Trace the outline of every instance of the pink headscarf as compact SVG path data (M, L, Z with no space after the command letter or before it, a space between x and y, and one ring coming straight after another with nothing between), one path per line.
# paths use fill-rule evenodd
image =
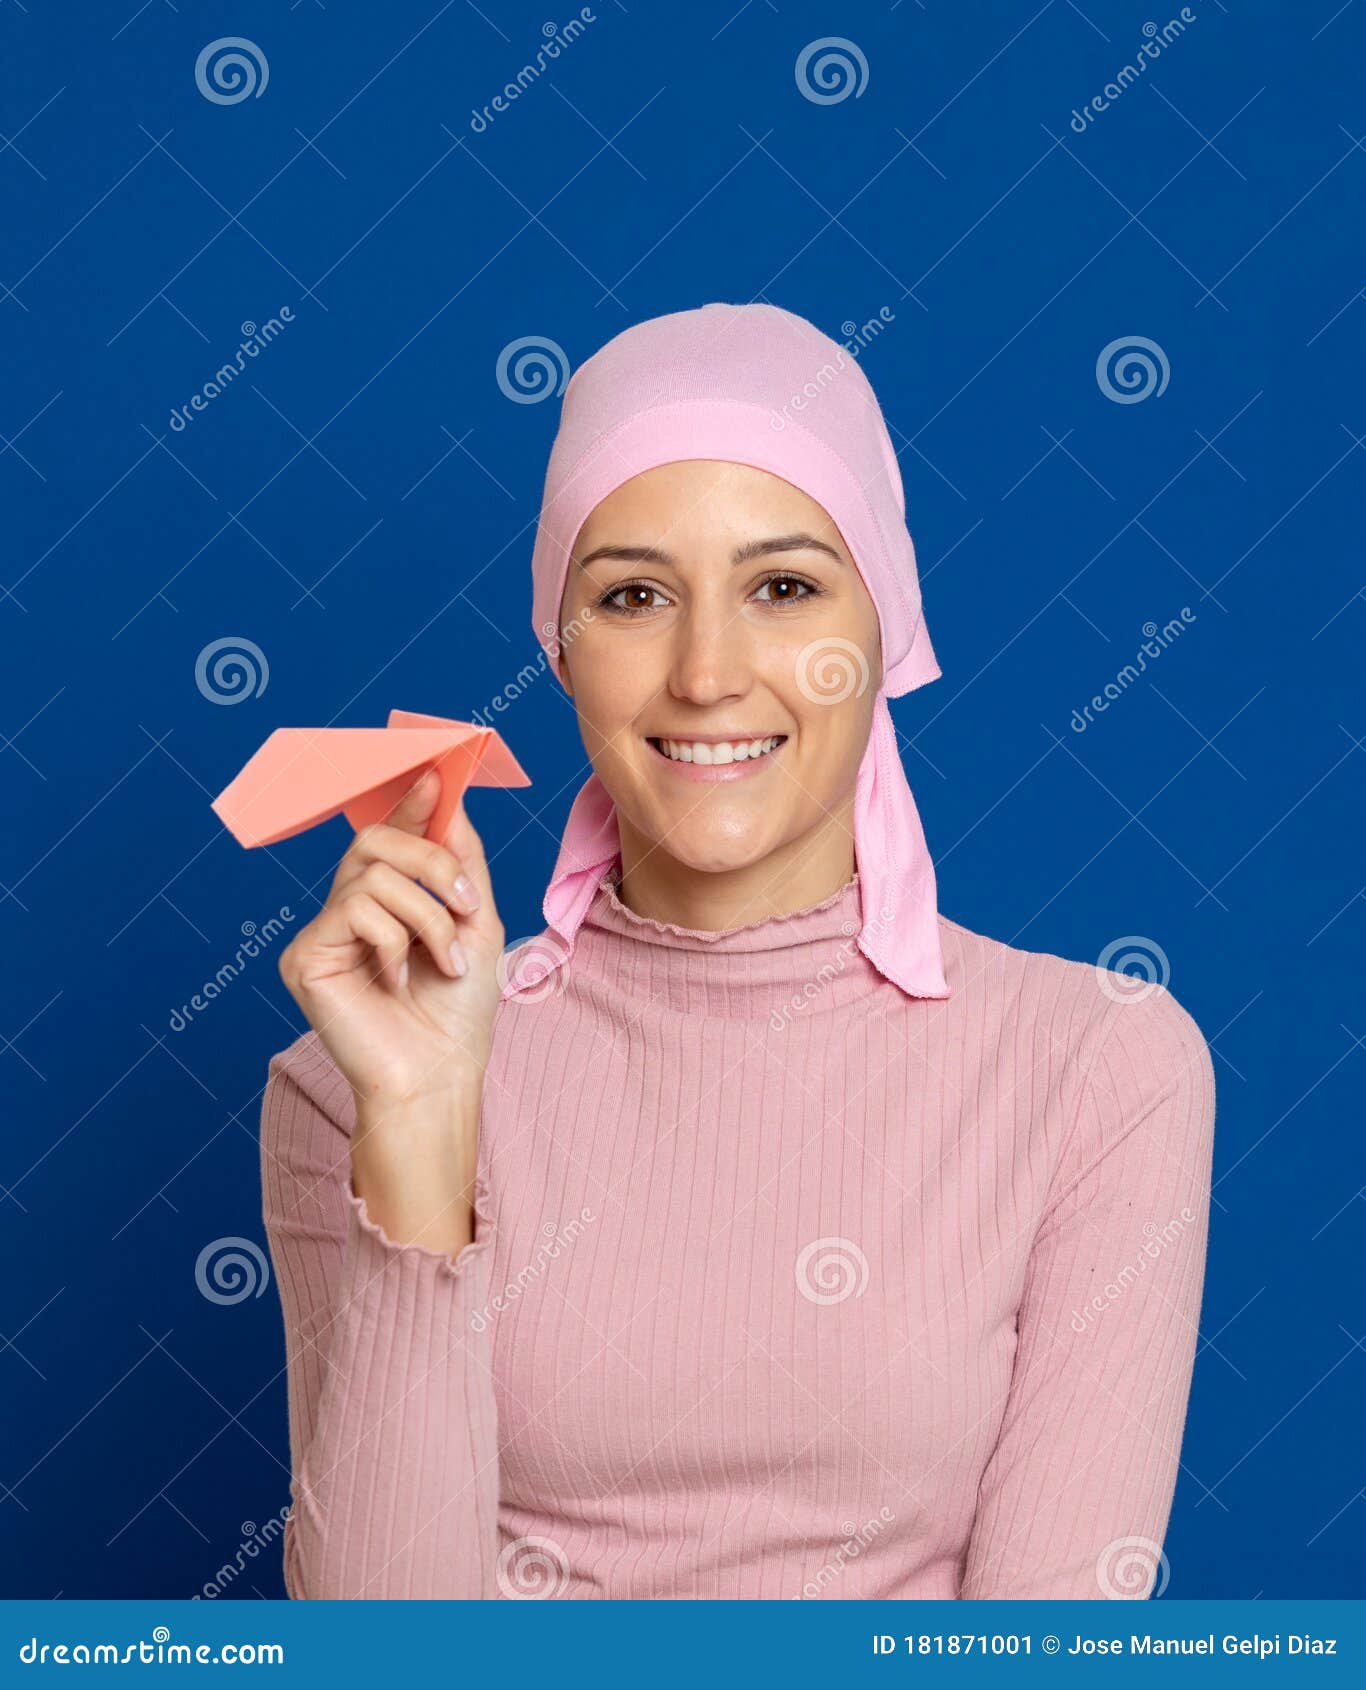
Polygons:
M899 467L877 400L854 355L798 316L767 304L714 304L645 321L618 334L575 372L565 391L560 425L550 456L533 560L533 627L552 665L560 650L560 608L573 546L586 516L616 487L653 466L688 459L730 460L775 474L807 493L831 515L854 559L879 616L884 674L856 784L853 840L863 908L858 946L883 974L913 997L948 998L938 931L935 875L900 757L886 698L913 690L941 674L922 617L918 579ZM534 945L503 990L504 998L535 983L567 959L602 876L621 854L615 806L595 773L574 799L542 911L559 946ZM869 682L862 656L833 647L813 665L847 687L838 698Z

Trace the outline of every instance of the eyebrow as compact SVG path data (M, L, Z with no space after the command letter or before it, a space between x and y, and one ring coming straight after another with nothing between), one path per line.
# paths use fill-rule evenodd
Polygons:
M732 566L763 556L797 551L814 550L824 552L842 566L844 560L834 548L812 535L803 532L748 542L737 548L732 557ZM657 564L677 568L677 560L663 549L654 547L606 544L596 548L578 561L577 567L582 570L598 559Z

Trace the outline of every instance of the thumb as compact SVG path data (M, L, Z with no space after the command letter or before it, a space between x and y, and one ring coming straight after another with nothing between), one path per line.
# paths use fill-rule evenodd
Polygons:
M440 795L440 781L434 768L428 768L386 817L387 824L419 836L423 836Z

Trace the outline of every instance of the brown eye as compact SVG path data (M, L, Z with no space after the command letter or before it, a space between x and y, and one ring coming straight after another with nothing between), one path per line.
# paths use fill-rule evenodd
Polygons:
M599 602L599 607L621 615L631 615L650 611L668 602L659 588L649 583L627 582L605 592Z
M760 586L759 594L763 601L777 604L794 603L818 593L819 589L801 578L790 575L772 576Z

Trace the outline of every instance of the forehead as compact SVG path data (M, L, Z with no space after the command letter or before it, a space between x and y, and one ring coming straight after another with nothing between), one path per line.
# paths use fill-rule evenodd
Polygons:
M758 530L775 533L799 529L816 534L848 555L836 524L824 507L795 485L767 471L730 461L698 459L675 461L653 467L623 482L592 509L581 528L574 551L583 552L586 541L618 537L608 531L630 526L638 543L658 542L667 531L700 539L711 533L722 538L741 533L748 537Z

